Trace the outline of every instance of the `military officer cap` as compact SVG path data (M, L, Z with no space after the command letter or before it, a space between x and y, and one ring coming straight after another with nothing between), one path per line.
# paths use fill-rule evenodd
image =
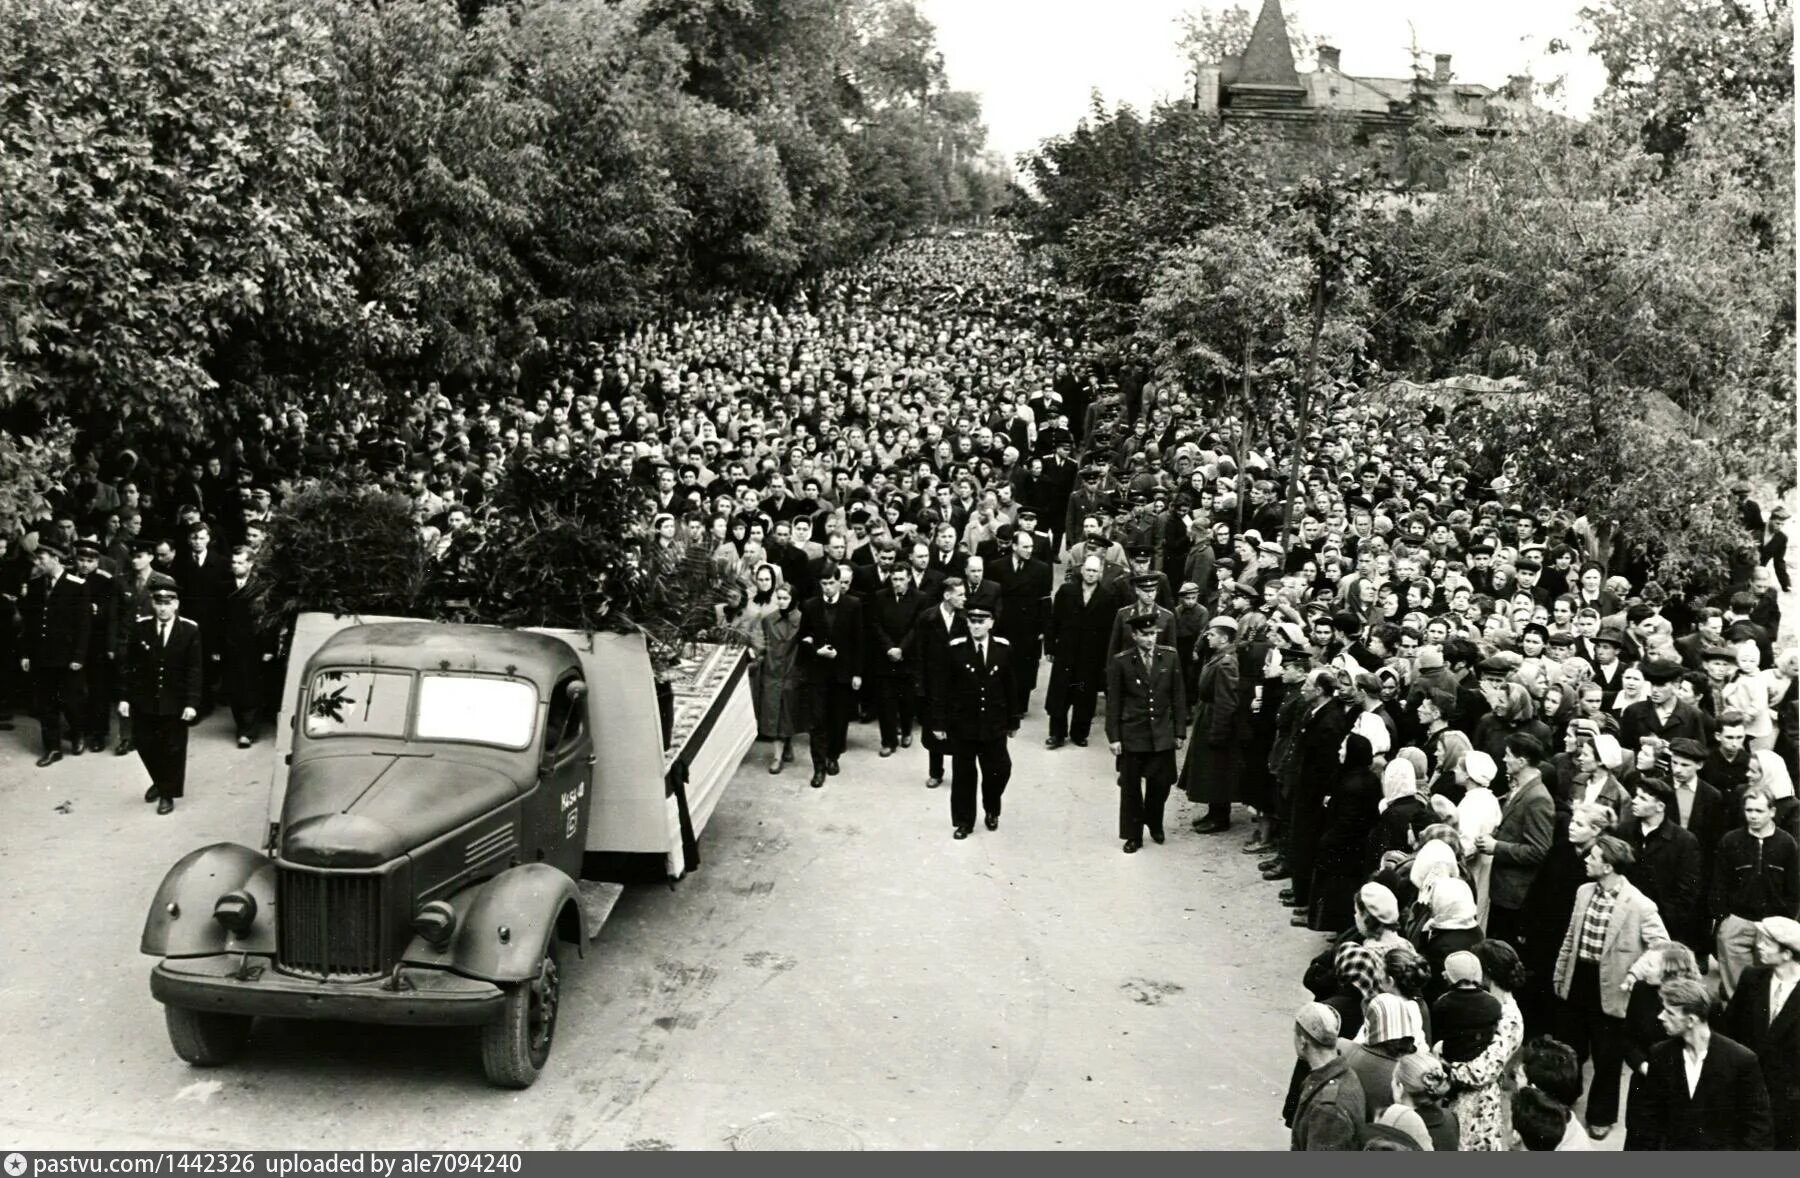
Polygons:
M1648 659L1639 668L1650 683L1667 683L1679 678L1683 673L1684 669L1681 663L1668 659Z
M1017 513L1017 517L1021 522L1027 519L1036 520L1039 514L1035 508L1028 506L1021 506Z
M1130 583L1133 588L1146 589L1157 588L1160 584L1160 577L1154 573L1138 574L1130 578Z
M152 574L148 580L146 586L152 600L178 600L180 596L179 586L175 579L165 574Z
M1147 559L1151 557L1153 549L1150 546L1133 544L1127 548L1127 555L1132 559Z
M1135 633L1146 633L1154 631L1159 627L1160 619L1157 615L1141 615L1132 617L1128 622L1130 629Z
M130 550L132 555L145 554L153 554L155 550L157 541L140 538L130 542Z
M98 558L101 554L102 550L98 540L91 538L79 538L73 545L75 553L78 557L93 557Z
M1306 649L1298 647L1280 647L1279 652L1283 664L1302 664L1311 660L1311 652Z
M980 619L991 620L993 616L991 609L982 606L972 605L967 608L966 612L966 616L970 621Z
M61 544L53 540L40 537L35 550L40 554L49 554L60 560L66 559L67 553Z

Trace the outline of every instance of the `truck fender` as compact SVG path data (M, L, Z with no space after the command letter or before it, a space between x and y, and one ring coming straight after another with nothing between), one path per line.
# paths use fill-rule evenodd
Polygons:
M276 953L276 880L274 862L262 853L235 843L217 843L195 850L178 861L165 875L148 910L139 949L146 955L181 958L240 952L270 955ZM251 931L241 937L231 934L212 917L219 897L236 890L247 891L257 904Z
M578 955L585 956L587 931L576 885L566 873L546 863L530 863L515 867L457 894L449 900L457 914L456 931L446 951L436 951L416 936L405 953L405 961L442 966L468 977L499 983L524 981L536 977L544 951L553 937L560 935L574 944Z

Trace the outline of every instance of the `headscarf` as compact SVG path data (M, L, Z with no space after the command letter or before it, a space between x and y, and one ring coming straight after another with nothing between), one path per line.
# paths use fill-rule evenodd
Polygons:
M1454 876L1437 879L1431 888L1429 897L1431 915L1425 926L1426 931L1465 930L1477 927L1478 913L1473 893L1468 884Z
M1497 767L1492 757L1488 754L1479 750L1472 750L1465 757L1463 761L1464 772L1471 784L1490 788L1497 773Z
M1592 739L1598 761L1604 770L1610 774L1616 773L1624 762L1624 754L1621 746L1615 737L1607 733L1601 733Z
M1470 738L1460 731L1452 730L1442 734L1439 741L1440 772L1448 773L1456 768L1473 748Z
M1417 797L1417 778L1411 762L1405 759L1396 759L1388 764L1384 770L1382 780L1383 797L1378 805L1378 812L1384 812L1394 801L1407 796Z
M768 605L773 602L775 590L781 587L784 582L783 572L779 566L771 562L765 561L756 565L752 572L750 583L750 601L756 605ZM771 571L772 581L770 590L765 594L755 587L755 577L764 569Z
M1357 943L1346 943L1339 948L1334 958L1334 974L1341 987L1355 989L1362 1003L1367 1003L1376 993L1379 987L1382 971L1381 963L1372 951Z
M1411 765L1414 771L1416 783L1422 784L1429 779L1429 761L1423 750L1413 746L1408 746L1398 751L1397 757L1403 759Z
M1366 1006L1366 1041L1373 1046L1409 1038L1416 1046L1423 1037L1423 1029L1418 1007L1414 1002L1393 994L1382 993L1369 1000Z
M1409 873L1409 880L1420 898L1425 900L1437 880L1458 878L1458 867L1454 849L1440 839L1430 839L1423 842L1414 858Z
M1756 758L1761 772L1761 786L1768 791L1777 800L1795 797L1795 787L1787 766L1778 753L1767 749L1753 751L1752 755Z

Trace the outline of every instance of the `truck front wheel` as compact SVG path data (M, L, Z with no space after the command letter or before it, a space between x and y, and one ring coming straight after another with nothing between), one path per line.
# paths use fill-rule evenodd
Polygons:
M503 1087L521 1089L531 1086L547 1062L554 1035L560 995L560 980L556 939L553 934L545 950L536 979L514 985L508 993L500 1020L482 1028L481 1046L484 1071L490 1083Z
M175 1006L165 1006L165 1020L171 1043L177 1055L189 1064L202 1067L217 1066L228 1063L239 1055L248 1040L252 1023L252 1016L203 1012Z

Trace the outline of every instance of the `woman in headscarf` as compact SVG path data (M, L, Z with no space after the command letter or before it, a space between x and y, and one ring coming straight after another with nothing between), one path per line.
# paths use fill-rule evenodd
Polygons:
M1498 768L1488 754L1475 749L1464 757L1456 771L1464 791L1456 809L1456 825L1465 862L1466 874L1477 901L1478 919L1484 928L1489 904L1489 883L1492 867L1492 853L1478 850L1476 843L1484 835L1491 836L1501 823L1502 810L1490 786Z
M1796 799L1795 786L1785 761L1774 750L1757 750L1752 752L1745 787L1735 792L1729 803L1737 821L1742 822L1742 804L1745 791L1758 786L1768 790L1774 800L1775 825L1800 841L1800 800Z
M1378 817L1369 839L1369 862L1374 863L1389 851L1411 851L1418 843L1418 837L1432 819L1431 811L1417 792L1418 777L1413 762L1403 756L1389 763L1383 771L1381 787L1383 796L1378 804Z
M1363 1043L1340 1038L1340 1054L1346 1065L1362 1082L1368 1113L1372 1119L1393 1102L1393 1074L1398 1060L1422 1048L1424 1034L1415 1003L1390 993L1378 993L1367 1005L1362 1033Z
M1468 735L1450 728L1439 735L1437 752L1438 768L1430 790L1431 794L1445 797L1453 804L1460 801L1464 787L1456 772L1466 755L1474 748Z
M779 773L784 764L793 761L792 738L806 728L803 706L806 694L802 673L798 663L800 612L794 602L792 587L778 583L772 594L773 610L759 620L758 669L754 700L760 738L776 743L768 766L771 774Z
M742 624L750 638L750 644L753 650L760 651L762 620L776 612L775 590L784 583L783 573L777 565L765 561L755 567L751 579L750 594L745 607Z
M1400 947L1389 949L1383 957L1382 989L1413 1004L1421 1030L1419 1042L1426 1045L1433 1041L1430 1013L1430 1002L1427 991L1431 976L1431 968L1426 958L1410 943Z
M1433 883L1426 895L1430 914L1421 929L1419 947L1431 967L1434 988L1441 989L1444 963L1451 952L1472 950L1484 937L1478 922L1474 894L1467 883L1457 878L1442 878Z
M1569 750L1570 775L1559 801L1568 806L1578 803L1600 804L1608 806L1618 816L1628 812L1629 797L1616 775L1624 760L1624 755L1617 739L1609 734L1582 732L1574 738Z
M1381 785L1373 770L1370 741L1354 731L1346 736L1340 749L1341 773L1326 802L1311 891L1312 903L1307 917L1295 916L1292 923L1324 932L1335 932L1349 925L1353 914L1352 899L1373 866L1368 854L1369 838L1379 816Z
M1501 1002L1502 1018L1488 1046L1472 1061L1447 1064L1445 1069L1458 1089L1451 1106L1459 1124L1461 1150L1506 1151L1510 1149L1510 1101L1513 1058L1524 1040L1524 1022L1512 993L1523 985L1528 977L1514 949L1504 941L1490 939L1482 941L1473 949L1481 964L1489 993Z

